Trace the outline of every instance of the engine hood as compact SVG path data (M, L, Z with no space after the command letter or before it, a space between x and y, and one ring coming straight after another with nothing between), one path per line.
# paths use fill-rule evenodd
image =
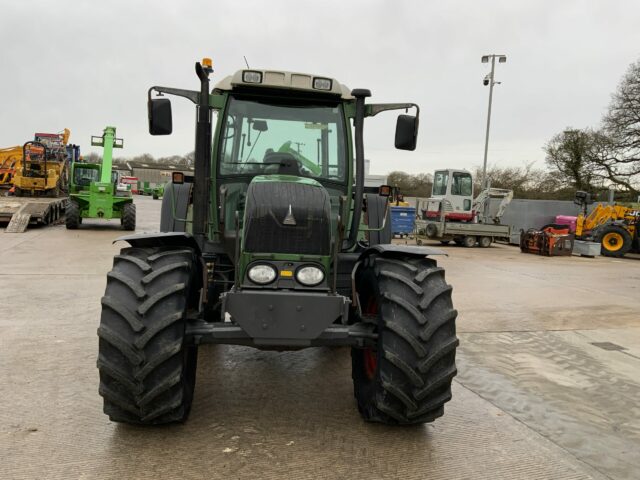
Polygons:
M243 250L249 253L274 253L289 254L330 255L331 241L330 201L328 192L319 182L309 178L285 175L266 175L255 177L247 188L244 223Z

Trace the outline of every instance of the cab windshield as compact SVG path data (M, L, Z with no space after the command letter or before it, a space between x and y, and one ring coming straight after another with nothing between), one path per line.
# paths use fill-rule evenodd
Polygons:
M235 98L231 97L223 123L219 168L221 175L235 176L239 175L280 174L303 176L342 183L346 178L346 155L344 137L344 119L341 106L311 105L298 106Z
M87 168L75 166L74 171L74 183L79 186L89 186L91 182L97 182L99 177L99 170L94 168Z

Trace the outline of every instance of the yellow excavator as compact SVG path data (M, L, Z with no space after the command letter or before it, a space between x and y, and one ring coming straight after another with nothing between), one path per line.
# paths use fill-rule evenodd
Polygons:
M12 179L16 169L21 167L22 151L22 146L13 146L15 147L4 148L0 149L0 187L10 187L12 183Z
M620 205L608 205L598 204L591 212L587 213L588 205L593 203L590 194L586 192L578 191L575 198L575 203L581 206L582 210L576 220L576 239L593 241L601 244L601 254L610 257L621 257L630 252L640 252L640 241L639 237L640 221L640 211Z

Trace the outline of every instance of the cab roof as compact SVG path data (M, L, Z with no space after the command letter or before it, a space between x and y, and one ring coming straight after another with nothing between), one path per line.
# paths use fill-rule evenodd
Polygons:
M232 91L239 88L265 88L274 89L293 90L335 95L345 100L350 100L354 99L349 88L332 78L324 76L295 72L274 70L244 69L224 78L215 85L214 91ZM314 88L317 82L327 86L327 81L330 82L330 88ZM252 78L254 81L244 81ZM259 78L261 81L255 81Z

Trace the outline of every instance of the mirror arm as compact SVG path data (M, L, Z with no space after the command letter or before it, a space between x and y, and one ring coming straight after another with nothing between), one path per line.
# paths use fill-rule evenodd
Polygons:
M181 89L166 87L158 86L154 86L149 89L148 94L148 99L151 100L153 91L159 94L167 94L179 96L186 98L192 102L197 105L199 102L200 92L192 90Z
M405 110L411 108L416 108L416 117L420 118L419 117L420 109L418 105L414 103L391 103L387 104L368 104L366 107L366 117L373 116L384 111L395 110Z

